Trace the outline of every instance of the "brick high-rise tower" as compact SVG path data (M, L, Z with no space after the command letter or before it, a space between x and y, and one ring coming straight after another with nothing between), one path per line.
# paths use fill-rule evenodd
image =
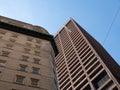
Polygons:
M59 49L59 53L56 58L57 74L59 86L60 90L120 90L120 67L106 51L95 39L91 36L80 26L72 19L69 19L63 26L59 32L55 35L55 39L57 43Z
M56 71L54 59L55 55L57 55L58 52L54 41L54 37L48 33L45 29L39 26L35 26L30 24L18 21L0 16L0 90L58 90L56 75Z

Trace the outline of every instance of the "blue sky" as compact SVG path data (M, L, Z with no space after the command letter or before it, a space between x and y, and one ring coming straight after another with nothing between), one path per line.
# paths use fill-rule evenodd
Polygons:
M103 46L117 62L118 63L120 64L120 39L119 41L120 35L120 23L119 25L120 19L120 0L0 0L0 15L4 16L18 20L33 24L34 25L38 25L43 27L46 29L47 29L50 34L54 35L66 21L69 17L71 17L76 21L88 32L98 41L103 45Z

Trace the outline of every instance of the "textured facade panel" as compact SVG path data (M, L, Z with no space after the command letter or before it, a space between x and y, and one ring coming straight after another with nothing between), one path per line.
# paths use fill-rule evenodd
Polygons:
M55 54L53 47L50 40L54 39L52 37L52 36L47 33L48 34L42 34L43 36L38 37L40 33L44 33L42 32L35 32L36 34L34 35L34 30L31 36L30 33L32 32L31 29L27 29L23 28L24 23L10 19L2 17L0 17L0 20L4 20L0 22L0 65L0 90L58 90L56 75L56 71L55 64L54 60ZM25 24L32 28L35 27L28 24ZM6 25L5 23L3 27L3 22L6 22ZM22 33L20 32L19 31L19 30L23 31ZM42 29L38 27L36 27L39 29ZM17 27L19 26L20 28ZM12 26L11 24L12 22Z
M119 66L112 58L103 48L96 40L92 37L82 28L72 19L70 19L61 29L56 35L55 38L56 42L59 49L59 53L56 57L56 61L57 73L58 81L60 90L119 90L120 88L119 77L120 79L120 68Z

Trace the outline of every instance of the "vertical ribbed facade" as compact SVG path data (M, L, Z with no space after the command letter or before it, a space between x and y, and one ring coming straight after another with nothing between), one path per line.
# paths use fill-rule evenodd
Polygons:
M56 58L57 75L58 79L59 86L60 90L120 90L120 67L96 40L93 38L82 28L72 19L70 19L64 25L57 33L55 36L55 40L59 49L59 53Z

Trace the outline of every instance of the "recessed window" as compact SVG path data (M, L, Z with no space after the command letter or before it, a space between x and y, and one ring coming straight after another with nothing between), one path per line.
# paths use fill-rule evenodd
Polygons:
M22 71L26 71L27 66L25 65L20 64L19 66L19 70Z
M34 54L38 56L40 55L40 52L38 51L34 51Z
M29 57L27 56L22 56L21 60L24 61L28 61Z
M0 31L0 34L5 34L7 32L3 31Z
M13 45L9 44L6 44L5 48L10 49L12 49Z
M39 45L34 46L39 49L42 47Z
M42 41L37 39L36 42L36 43L40 44L41 42Z
M33 63L38 64L39 64L40 60L41 59L35 58L32 59L34 60Z
M39 70L41 69L34 67L32 69L32 73L35 74L39 74Z
M39 80L37 79L31 78L31 85L34 86L38 86L38 84Z
M0 36L0 39L2 39L2 36Z
M12 37L17 38L19 36L16 34L12 34Z
M32 44L27 42L26 45L28 46L32 46Z
M15 39L10 38L10 40L9 38L10 42L13 42L14 44L15 40Z
M0 60L0 67L5 67L5 65L6 61L2 60Z
M26 77L18 75L16 77L16 83L23 84L24 78Z
M9 56L10 52L4 51L2 51L2 56L7 57Z
M17 89L10 89L13 90L19 90Z
M109 78L109 77L105 71L104 71L96 78L95 79L93 82L94 87L97 89L103 85Z
M24 52L26 53L30 53L30 49L26 48L24 48Z
M27 39L28 41L32 41L34 39L29 37Z

